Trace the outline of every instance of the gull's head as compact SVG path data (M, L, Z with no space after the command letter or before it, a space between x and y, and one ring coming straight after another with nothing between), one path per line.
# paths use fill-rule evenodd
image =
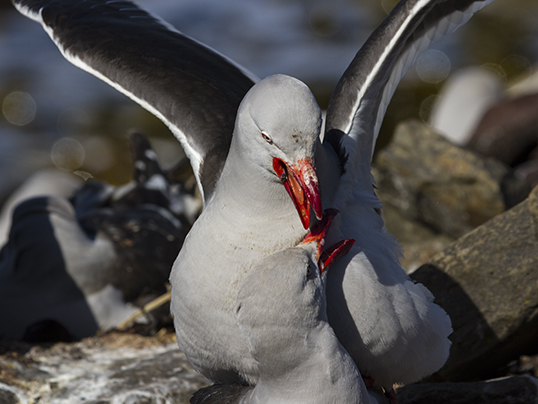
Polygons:
M310 208L320 220L322 213L321 200L318 179L315 169L315 150L321 127L321 111L312 93L306 85L297 79L283 75L274 75L266 78L255 85L247 94L239 107L234 136L234 141L242 154L258 167L269 180L281 182L289 194L300 216L304 227L308 228L310 224Z

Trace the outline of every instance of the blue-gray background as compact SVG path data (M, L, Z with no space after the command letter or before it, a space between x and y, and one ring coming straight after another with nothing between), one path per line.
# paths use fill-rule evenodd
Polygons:
M81 170L116 184L128 181L132 172L126 133L133 126L149 134L160 158L170 165L182 151L166 128L124 96L92 76L66 62L40 25L18 14L7 1L0 1L0 202L13 187L35 169L56 164L70 170ZM322 107L326 106L332 88L358 49L396 2L389 0L138 0L138 4L173 24L181 31L207 44L240 63L260 77L276 73L290 74L304 81L312 88ZM389 109L382 131L386 138L396 122L410 117L427 119L420 109L422 100L440 89L444 79L458 69L470 65L485 65L496 72L509 83L534 71L538 60L538 3L534 0L498 0L474 17L469 24L433 48L404 79Z

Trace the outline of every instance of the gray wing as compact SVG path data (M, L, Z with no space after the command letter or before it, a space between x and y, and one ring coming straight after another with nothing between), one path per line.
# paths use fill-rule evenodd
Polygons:
M427 49L430 44L453 32L468 21L473 14L494 0L402 0L395 7L386 19L372 34L359 51L339 81L331 98L327 112L326 139L333 142L342 140L345 151L349 156L347 170L353 172L357 164L370 162L382 121L389 102L400 80L419 55Z
M237 109L242 98L257 79L254 75L208 47L182 34L130 2L121 0L13 0L15 7L23 14L41 23L62 53L70 62L103 80L131 98L158 117L167 125L180 141L190 161L205 200L210 197L228 153Z

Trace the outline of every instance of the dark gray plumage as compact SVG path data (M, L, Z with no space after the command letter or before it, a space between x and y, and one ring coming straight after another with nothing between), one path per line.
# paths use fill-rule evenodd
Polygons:
M137 309L125 304L138 298L143 293L164 293L171 266L180 248L189 225L176 208L179 190L172 190L166 175L161 169L154 153L146 139L141 134L135 133L131 137L135 161L134 180L126 186L115 188L101 182L89 180L69 198L50 195L24 200L14 209L8 241L0 252L0 339L25 339L33 342L54 339L78 339L93 335L98 328L108 328L115 325Z

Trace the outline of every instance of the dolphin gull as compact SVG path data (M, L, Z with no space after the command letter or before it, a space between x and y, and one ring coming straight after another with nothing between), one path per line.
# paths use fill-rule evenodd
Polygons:
M215 385L197 391L191 399L191 404L230 403L253 403L264 402L324 404L333 402L365 404L370 403L388 403L386 399L375 391L368 391L357 368L349 355L339 343L327 320L325 288L327 271L332 262L346 253L354 242L350 239L344 240L329 249L333 253L321 255L326 231L335 212L328 212L324 224L313 230L299 245L278 251L255 263L239 288L235 306L237 320L242 336L247 342L250 352L259 365L260 377L255 387L232 385Z
M131 138L135 160L134 180L118 189L98 181L89 181L77 189L70 198L60 195L36 196L20 201L15 209L7 243L0 251L0 339L21 339L37 341L55 338L56 331L64 329L69 338L78 339L94 335L98 328L107 329L115 326L138 309L129 303L140 297L142 291L158 294L164 292L171 266L186 232L175 206L179 197L176 192L169 189L171 185L161 169L154 153L146 139L140 134L134 133Z
M23 182L3 203L0 213L0 246L4 245L8 238L9 230L11 226L11 217L14 209L18 204L27 199L46 194L67 197L71 196L77 188L81 185L82 179L72 174L56 168L45 168L34 173Z
M492 0L402 0L363 45L338 83L327 110L325 133L320 134L321 113L307 86L295 79L280 75L264 79L246 93L256 79L240 66L173 29L127 1L12 0L19 11L41 23L68 60L113 85L163 120L178 138L191 162L204 197L205 209L188 236L172 271L172 304L179 346L186 354L192 365L209 379L218 382L242 381L256 383L258 368L239 332L234 312L234 296L253 264L271 253L297 244L305 236L313 215L320 219L323 207L334 207L341 211L328 235L329 242L350 238L358 240L349 254L334 265L327 281L328 319L341 344L346 348L363 374L375 379L377 385L389 388L394 384L413 382L439 369L448 357L451 322L424 286L412 283L398 263L398 244L385 231L370 172L371 157L385 110L399 81L416 58L429 44L454 31Z

